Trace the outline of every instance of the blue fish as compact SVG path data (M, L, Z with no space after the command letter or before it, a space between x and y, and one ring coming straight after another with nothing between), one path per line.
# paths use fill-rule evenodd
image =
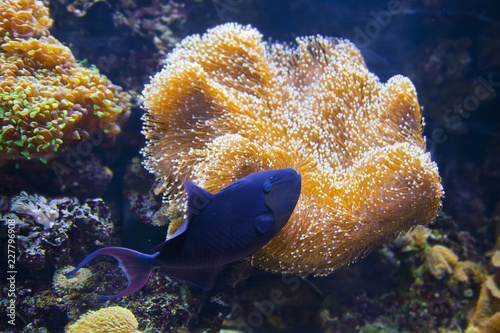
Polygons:
M118 247L106 247L92 253L72 271L66 274L68 278L94 258L101 255L108 255L117 259L128 280L128 287L119 294L99 297L109 299L129 295L144 286L154 268L159 266L163 273L178 279L188 282L206 290L213 288L216 277L223 265L242 259L255 253L271 240L285 225L293 211L299 198L301 187L301 176L296 170L289 168L257 172L230 184L215 194L209 192L188 181L183 182L187 195L187 219L172 236L151 250L156 253L150 255L126 248Z

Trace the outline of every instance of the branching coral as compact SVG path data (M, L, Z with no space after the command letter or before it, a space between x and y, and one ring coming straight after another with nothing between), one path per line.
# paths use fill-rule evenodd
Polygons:
M103 308L97 311L90 311L78 319L74 324L70 325L66 331L66 333L139 333L138 328L138 323L132 312L125 308L117 306Z
M368 70L358 49L350 41L318 36L298 38L296 47L280 44L266 44L255 29L234 24L227 24L212 29L202 36L194 35L185 39L166 60L165 68L154 77L142 94L147 112L144 117L144 133L148 141L143 153L146 159L145 166L159 178L162 184L157 190L173 194L167 199L172 208L182 207L183 193L180 180L189 179L213 193L237 179L260 170L291 167L302 173L302 193L294 213L283 230L252 259L252 263L267 269L301 273L326 274L340 266L351 262L374 247L417 225L429 223L440 209L443 192L436 165L425 151L420 110L415 90L410 80L400 75L394 77L384 84Z
M120 132L120 124L128 117L129 97L126 93L121 92L121 88L114 85L94 67L86 68L77 64L70 50L47 32L53 22L48 15L48 11L39 0L5 0L0 5L0 114L0 158L16 158L22 155L28 158L34 157L45 159L76 140L87 139L93 130L97 130L111 137Z

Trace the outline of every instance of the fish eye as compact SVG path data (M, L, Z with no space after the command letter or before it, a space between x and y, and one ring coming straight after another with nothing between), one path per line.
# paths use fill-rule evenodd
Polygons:
M266 194L268 194L270 191L272 187L272 184L269 182L265 182L263 185L263 192Z
M280 180L281 178L282 177L271 176L269 180L271 184L272 184Z

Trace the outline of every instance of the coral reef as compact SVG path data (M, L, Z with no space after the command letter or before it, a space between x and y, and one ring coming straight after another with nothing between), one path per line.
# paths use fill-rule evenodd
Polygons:
M101 159L92 154L90 158L82 159L75 165L72 167L65 166L55 161L51 163L52 170L56 172L57 177L54 181L54 186L67 195L74 195L80 197L96 197L102 195L111 183L113 178L113 173L109 167L101 164Z
M275 110L317 112L318 139L313 144L322 147L321 114L328 103L313 105L318 75L330 75L316 59L327 53L316 36L293 45L294 37L335 34L351 40L362 52L366 66L389 88L390 78L399 72L410 78L418 93L419 110L425 118L426 147L438 165L445 193L443 210L431 224L415 228L369 253L365 259L326 276L297 277L263 272L246 260L224 268L215 290L206 293L155 271L143 289L131 296L106 302L96 296L122 291L128 283L116 263L105 257L90 263L92 275L83 289L54 289L54 271L60 272L102 245L122 245L147 250L163 237L163 228L149 227L127 213L128 208L147 224L171 223L172 229L184 220L182 208L164 205L156 215L162 198L150 190L155 178L141 167L137 152L145 145L141 130L139 99L131 98L135 108L126 123L119 124L122 135L105 137L80 122L81 139L65 139L52 158L50 153L29 152L30 162L17 151L0 153L0 235L16 230L17 254L22 253L21 262L16 261L16 326L0 320L1 333L37 333L60 332L88 311L116 305L129 309L138 321L140 330L151 332L341 332L424 332L471 333L498 332L499 322L500 210L500 134L499 119L500 12L497 1L482 0L470 2L437 0L415 1L288 1L244 0L178 1L180 7L167 0L42 0L51 12L37 0L0 0L0 47L0 58L14 60L14 52L22 61L2 65L0 86L29 82L55 85L54 98L61 108L41 99L54 118L66 101L58 101L60 85L71 88L67 82L57 82L55 68L27 68L53 51L52 58L82 66L93 64L113 83L135 96L161 67L166 52L187 34L198 33L224 22L244 22L259 28L265 36L261 44L267 57L277 46L293 53L302 47L296 58L284 56L282 61L269 60L265 83L253 84L259 76L252 61L244 61L245 76L224 76L234 54L255 50L250 41L236 52L239 45L228 33L226 41L234 43L223 52L209 48L210 68L201 60L199 74L217 72L218 80L197 81L184 77L199 93L185 96L187 103L178 103L179 117L195 103L211 107L187 120L201 125L178 129L186 132L178 147L199 138L201 146L183 151L188 169L199 162L216 143L221 143L227 129L218 116L244 103L251 106L241 109L259 121L268 113L270 123L283 124ZM363 94L335 95L334 117L338 110L347 117L336 119L349 125L352 118L363 115L364 106L377 118L378 106L365 101L376 102L370 81L359 89ZM6 314L13 287L7 281L7 237L0 237L0 313ZM0 96L0 135L4 130L2 121L12 117L4 111L9 101L22 110L23 93L29 98L28 90ZM346 77L353 88L360 87L358 69L340 64L338 77ZM229 144L224 158L238 168L234 152L246 151L244 146ZM308 69L315 73L298 78L297 60L302 64L304 55L309 55ZM245 96L255 104L232 98L243 82L249 87ZM449 256L437 256L435 276L429 268L431 254L443 248ZM293 89L266 89L279 79L295 85ZM326 134L350 145L353 134L360 134L350 127L347 138ZM203 133L213 122L221 126L208 139ZM304 155L315 149L305 147L288 127ZM297 232L298 244L306 241L307 228ZM250 148L263 142L249 133ZM271 141L276 138L271 126L263 129ZM171 97L177 96L176 87L189 92L182 84L172 86ZM13 211L12 197L25 197ZM322 84L327 87L345 82L343 78ZM109 220L110 208L116 221L114 233ZM298 104L273 102L286 97ZM328 53L329 65L340 63ZM52 200L64 196L78 196L79 204L72 198ZM212 91L223 91L224 95L213 97ZM252 29L243 31L251 41ZM27 116L19 122L35 123ZM84 201L103 196L104 201ZM244 136L237 129L228 134ZM258 162L252 154L240 154ZM37 157L51 160L41 164ZM358 113L344 112L344 107ZM263 130L257 126L248 131Z
M367 260L324 278L319 277L312 280L322 289L328 288L328 292L323 298L323 304L317 315L317 326L326 332L461 332L466 327L472 305L479 292L479 287L485 278L482 255L475 241L466 241L467 237L450 217L438 216L436 220L426 231L420 230L416 231L420 246L416 246L411 233L402 236L396 241L371 254ZM446 272L438 279L426 268L429 255L434 252L439 258L444 257L451 273ZM385 260L390 252L396 260ZM449 259L456 264L451 265ZM461 271L463 265L465 273ZM435 261L442 264L440 260Z
M154 214L161 208L161 198L153 193L152 189L154 182L154 176L147 172L142 165L140 160L137 156L128 163L123 180L124 186L124 195L130 205L130 211L139 217L142 222L155 225L152 221Z
M155 174L161 183L156 191L169 193L168 204L181 210L184 193L180 186L183 179L188 179L213 193L237 179L259 170L288 167L294 168L302 173L302 191L296 210L283 230L267 245L252 258L252 263L267 269L299 273L327 274L340 266L350 263L376 246L417 225L430 223L440 209L443 192L436 165L425 152L420 109L412 82L398 74L383 85L367 68L360 53L353 44L345 40L321 37L298 38L296 48L281 44L269 45L261 41L262 37L255 29L234 24L226 24L210 30L203 36L194 35L185 39L166 60L165 68L155 76L143 92L144 107L148 110L144 117L144 133L148 141L143 151L146 168Z
M83 287L79 289L64 287L59 291L50 286L52 276L45 274L30 275L16 283L16 291L18 298L16 303L17 315L27 322L17 327L21 328L26 325L23 332L33 332L37 329L45 329L49 332L62 332L67 322L74 322L89 310L96 311L104 305L125 307L134 313L140 327L149 332L172 332L179 328L190 327L195 323L199 310L200 300L191 294L190 290L185 284L171 279L159 272L154 272L145 287L140 292L133 295L115 300L109 304L98 299L97 295L112 293L124 288L127 282L116 265L106 262L98 262L92 266L92 275L84 281L69 279L63 282L70 282L73 287L78 285L82 282ZM0 297L7 298L8 284L2 284L0 288ZM5 333L9 327L5 321L0 321L0 330ZM6 303L0 303L0 311L6 312ZM61 273L69 267L66 266L57 271ZM15 329L13 332L22 332Z
M188 286L184 283L171 279L160 272L154 271L144 288L139 292L117 300L116 304L129 308L135 315L142 327L149 327L151 332L171 332L183 327L190 327L196 322L201 302L191 292ZM123 286L122 290L126 284L126 280Z
M1 76L0 97L1 125L0 157L7 159L18 158L24 156L29 159L34 158L45 160L77 141L87 139L96 130L111 139L120 132L120 125L129 117L129 96L114 85L94 67L86 68L78 64L69 49L49 34L48 30L52 23L47 10L41 1L29 0L5 0L0 5L0 60Z
M16 314L19 319L22 319L15 328L8 324L4 321L0 322L0 329L4 332L62 332L65 323L67 323L68 307L64 299L56 295L52 290L40 288L33 280L28 279L16 282L17 301L16 302ZM2 287L2 298L7 299L7 288L4 284ZM0 307L3 312L6 308L6 304L0 304Z
M104 0L55 0L55 2L56 2L62 6L65 6L67 11L73 14L78 17L81 17L86 15L88 10L98 3L106 1ZM44 3L49 3L49 0L44 0Z
M45 206L52 209L54 220L50 222L52 227L46 231L36 221L38 216L31 212L6 213L3 217L4 222L12 218L15 222L17 233L17 245L19 253L18 260L23 266L35 271L47 268L58 267L71 262L77 262L93 251L104 246L111 245L111 238L114 232L114 227L110 217L109 209L101 199L86 200L82 205L76 199L68 198L56 199L49 201L38 195L38 202L46 202Z
M65 332L68 333L139 333L138 328L138 322L132 312L125 308L118 306L113 306L111 307L103 308L97 311L90 311L79 319L73 324L71 324Z
M270 332L276 330L288 330L300 328L314 320L321 303L322 294L313 284L295 277L290 278L285 276L281 277L277 276L263 275L256 274L243 284L240 288L236 288L236 295L230 304L234 304L229 318L238 322L244 329L240 330L246 332L255 330L257 331Z
M175 46L179 39L175 33L185 25L186 18L181 10L185 5L171 1L163 1L157 0L145 1L141 3L126 0L122 0L105 4L111 8L113 13L112 17L113 21L116 26L126 26L130 28L133 35L137 35L152 41L157 49L164 51ZM63 6L65 6L66 10L78 17L83 17L95 5L104 0L51 0ZM46 3L51 1L45 0Z
M110 164L103 165L103 160L107 163L114 162L109 157L114 154L112 149L98 148L95 153L88 150L85 156L77 153L79 152L71 147L65 153L54 157L47 165L34 160L30 161L25 161L21 164L15 163L10 163L0 166L0 193L6 196L7 202L13 197L23 191L31 193L41 193L51 196L75 196L82 199L99 197L109 190L113 190L112 183L114 173ZM77 150L80 144L87 145L89 141L82 141L77 144Z
M186 19L181 12L183 5L172 1L163 2L159 0L154 0L147 4L140 5L134 2L122 1L120 10L116 11L113 16L113 20L117 26L123 25L128 26L132 29L133 33L153 41L155 47L163 52L175 46L180 40L174 31L182 30L179 28L184 26Z
M158 0L137 1L121 0L112 1L90 0L43 0L52 10L53 19L57 23L51 31L62 40L67 41L79 40L83 36L96 36L107 43L73 43L71 47L73 54L78 58L85 58L90 63L94 64L116 84L120 85L133 96L142 90L149 77L158 71L161 67L161 62L176 43L187 34L187 24L189 7L199 7L199 2L192 3ZM198 17L191 17L190 24L196 21ZM131 103L138 105L137 99L133 98ZM72 29L64 29L68 26Z
M88 281L92 274L89 268L83 268L69 278L64 275L68 273L73 270L74 270L75 266L64 266L66 267L59 268L54 272L52 287L59 295L63 295L69 291L75 291L83 289L87 285Z

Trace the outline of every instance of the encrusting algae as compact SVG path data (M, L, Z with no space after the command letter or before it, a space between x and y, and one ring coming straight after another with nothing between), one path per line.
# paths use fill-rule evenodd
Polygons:
M440 209L443 192L437 167L425 150L420 109L414 87L408 78L397 75L384 84L368 70L358 49L350 41L319 36L298 38L295 46L265 43L257 30L231 23L212 28L204 36L194 35L186 38L168 57L164 68L152 80L142 93L146 110L144 130L148 145L143 149L147 169L155 174L162 184L156 190L168 193L167 203L176 210L183 209L184 192L180 181L187 179L214 193L230 183L256 171L292 167L302 174L301 197L288 223L277 236L252 258L252 263L265 269L303 274L327 274L340 266L350 263L376 246L392 239L415 226L428 224ZM170 225L170 234L177 226Z
M69 325L65 332L68 333L141 333L138 330L138 322L133 313L127 309L119 306L113 306L111 307L103 308L96 311L90 311L82 316L73 324Z

